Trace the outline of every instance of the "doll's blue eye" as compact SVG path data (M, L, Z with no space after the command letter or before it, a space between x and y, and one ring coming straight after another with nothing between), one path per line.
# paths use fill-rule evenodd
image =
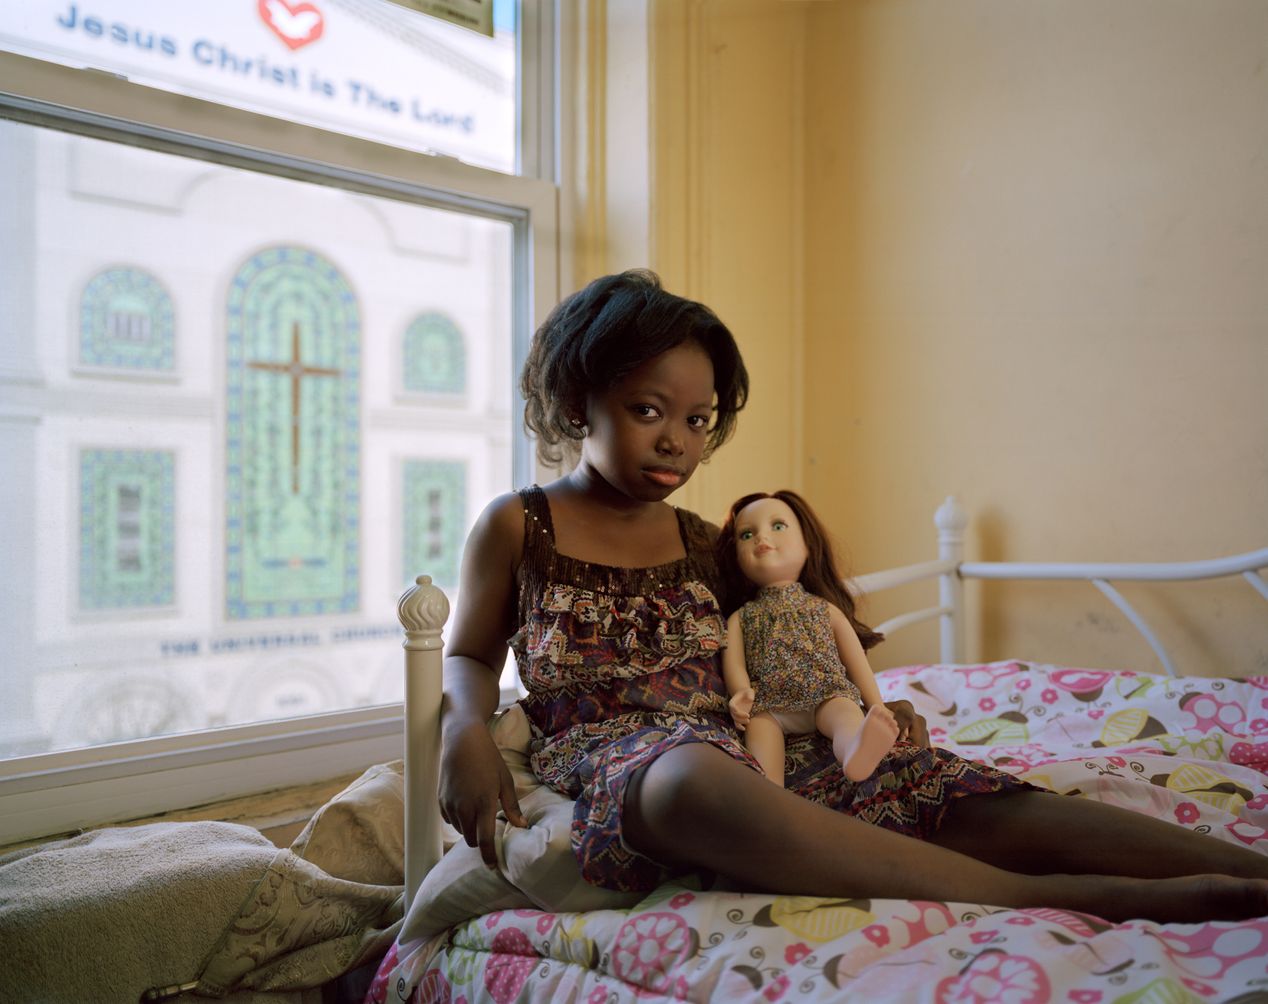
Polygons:
M782 520L778 520L773 523L773 529L778 530L783 530L787 528L788 524Z
M751 539L754 533L750 530L744 530L739 533L738 538L743 541Z

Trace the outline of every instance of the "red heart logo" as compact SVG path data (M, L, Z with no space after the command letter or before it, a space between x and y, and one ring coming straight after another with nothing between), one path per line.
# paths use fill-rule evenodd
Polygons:
M319 9L312 3L291 3L286 0L258 0L258 13L266 25L293 51L320 38L324 28L324 19Z

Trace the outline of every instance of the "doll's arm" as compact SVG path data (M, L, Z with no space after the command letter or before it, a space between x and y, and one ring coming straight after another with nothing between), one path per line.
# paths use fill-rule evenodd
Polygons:
M724 681L730 698L729 709L737 728L744 731L756 695L746 668L740 612L736 610L727 621L727 646L723 652L722 663Z
M839 656L849 678L859 689L864 707L870 708L883 702L874 674L858 636L844 613L833 604L829 604L830 616Z
M864 705L869 708L883 703L876 680L861 643L848 619L841 610L834 605L829 604L831 619L840 657L850 679L859 689ZM922 748L930 747L927 723L907 700L891 702L884 704L899 723L899 739L908 741Z

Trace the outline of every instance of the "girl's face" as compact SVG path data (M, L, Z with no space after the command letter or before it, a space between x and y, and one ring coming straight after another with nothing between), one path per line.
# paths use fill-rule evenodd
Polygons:
M748 579L760 586L783 585L798 581L808 557L808 551L799 522L790 507L779 498L763 498L750 503L737 514L734 522L737 558L741 570Z
M582 460L618 491L639 501L660 501L688 480L700 461L707 439L714 398L714 377L711 359L700 345L688 341L642 364L605 393L589 395L586 404L587 433L582 446Z

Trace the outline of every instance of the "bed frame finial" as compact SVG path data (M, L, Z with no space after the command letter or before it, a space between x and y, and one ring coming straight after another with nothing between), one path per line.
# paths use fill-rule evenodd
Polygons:
M954 496L948 495L935 513L934 521L939 533L939 543L951 543L953 537L955 542L962 543L963 535L969 521L967 513Z
M442 590L433 584L431 577L427 575L419 575L414 584L402 594L398 603L398 617L406 633L405 648L410 649L428 649L441 647L441 631L448 618L450 608L448 599Z
M406 907L412 899L426 873L441 858L441 844L437 773L434 768L439 756L439 720L442 696L443 652L442 629L449 615L450 605L446 594L426 575L420 575L398 600L398 616L405 633L406 667L405 690L405 763L433 765L432 769L407 769L405 781Z

